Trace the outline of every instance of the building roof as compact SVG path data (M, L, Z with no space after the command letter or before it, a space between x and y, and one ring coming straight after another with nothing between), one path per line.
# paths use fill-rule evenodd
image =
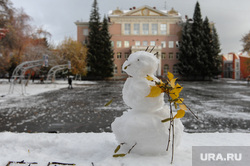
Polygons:
M240 52L239 55L241 57L250 58L250 54L249 54L245 52L244 53Z
M179 13L172 8L170 11L164 10L159 10L154 7L150 7L150 6L145 5L138 8L134 7L129 10L121 10L118 8L115 10L113 10L109 11L109 16L127 16L164 16L179 17L181 16L180 13Z
M230 53L223 55L224 60L229 61L233 61L234 57L237 59L239 59L239 55L235 54L237 53L231 52Z

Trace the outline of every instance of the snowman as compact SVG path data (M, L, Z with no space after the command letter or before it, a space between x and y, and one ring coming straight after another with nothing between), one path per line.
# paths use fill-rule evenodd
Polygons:
M143 51L137 51L139 52L132 53L129 57L124 63L122 67L125 72L129 75L124 85L122 92L124 101L131 109L125 111L121 117L116 118L114 122L111 124L112 130L115 135L117 142L122 145L120 151L125 153L129 151L129 152L138 154L143 155L159 155L169 153L166 150L168 142L169 134L169 123L163 123L160 121L171 116L170 115L169 106L164 103L164 96L163 92L159 97L147 97L150 92L150 86L154 86L156 84L145 77L149 76L156 81L161 81L154 76L158 67L159 61L155 55L151 53ZM174 119L174 130L175 138L174 142L175 148L179 146L181 138L183 131L183 125L179 119Z

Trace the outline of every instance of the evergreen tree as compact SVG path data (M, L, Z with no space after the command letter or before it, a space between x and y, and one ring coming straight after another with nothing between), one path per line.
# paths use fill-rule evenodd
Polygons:
M221 63L222 59L221 59L222 57L218 54L221 52L219 39L215 26L213 26L212 31L212 62L213 64L212 69L211 73L212 71L212 76L215 76L220 74L221 72Z
M184 26L182 30L182 41L179 48L180 56L180 63L178 64L179 72L183 77L187 77L189 79L204 79L220 74L221 58L219 55L220 51L220 46L219 42L218 35L214 26L213 25L213 29L209 28L211 27L207 16L203 22L202 18L199 3L197 1L195 8L193 19L193 23L191 24L187 21Z
M102 42L102 54L101 61L103 62L102 67L102 76L105 77L109 77L113 76L113 70L114 66L113 61L113 50L111 42L111 36L109 32L108 21L105 15L103 20L101 32Z
M179 72L183 77L190 78L194 72L194 67L191 62L190 64L190 60L192 57L192 51L193 51L191 35L191 24L190 24L188 19L187 18L186 22L183 27L181 39L179 50L179 61L180 61L178 65L178 70Z
M203 23L203 29L204 33L203 42L204 60L203 58L204 63L202 75L203 74L204 78L205 77L211 78L212 76L212 72L214 64L213 63L213 55L212 48L213 50L212 43L212 35L209 21L207 17L206 17Z
M101 52L102 50L102 46L101 39L102 41L101 34L101 26L99 13L99 9L97 5L97 0L94 0L92 7L89 24L89 38L88 36L89 41L87 46L88 50L87 58L88 70L88 76L91 77L102 77L101 61L100 58L102 54Z
M205 66L204 59L205 57L203 49L204 48L203 41L204 34L203 31L203 22L199 3L197 2L196 4L194 13L193 18L192 31L192 35L193 53L192 59L193 63L192 63L195 67L194 73L193 74L196 78L200 79L200 78L204 77L204 64Z

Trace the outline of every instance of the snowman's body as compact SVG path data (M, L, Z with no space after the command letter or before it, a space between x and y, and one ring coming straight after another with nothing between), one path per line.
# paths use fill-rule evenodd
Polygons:
M150 85L154 86L154 82L152 82L148 81L145 77L140 78L129 77L131 78L127 78L123 88L123 99L126 104L131 108L135 109L137 111L149 112L153 112L158 110L162 108L164 104L163 95L162 93L159 97L152 98L150 97L146 97L150 92Z
M158 63L158 59L152 54L144 51L140 51L130 55L129 59L123 64L123 69L127 74L131 76L126 81L123 88L123 100L131 109L124 113L122 116L115 119L111 126L116 138L119 143L124 143L123 148L124 151L128 151L132 146L136 144L132 152L140 154L146 154L153 155L162 154L166 153L166 149L168 141L169 135L169 123L162 123L161 120L165 119L170 117L169 106L164 105L164 96L163 92L159 97L146 97L150 92L150 86L156 85L155 83L146 79L147 75L150 75L155 81L159 81L153 74L157 69ZM179 145L181 136L183 131L183 126L180 120L178 119L174 121L175 128L175 146Z

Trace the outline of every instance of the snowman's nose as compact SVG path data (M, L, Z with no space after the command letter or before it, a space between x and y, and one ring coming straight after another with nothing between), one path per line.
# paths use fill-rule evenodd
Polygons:
M131 65L132 64L129 64L123 68L126 70L127 68L127 67Z

